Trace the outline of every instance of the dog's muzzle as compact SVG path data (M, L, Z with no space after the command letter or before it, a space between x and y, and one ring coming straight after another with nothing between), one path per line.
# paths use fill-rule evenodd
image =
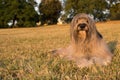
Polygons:
M84 23L82 23L78 25L78 29L80 30L84 30L87 25Z

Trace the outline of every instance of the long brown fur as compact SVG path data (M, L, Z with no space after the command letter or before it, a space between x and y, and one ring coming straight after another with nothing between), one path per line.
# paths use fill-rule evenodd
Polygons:
M93 64L106 65L111 62L112 57L112 53L111 53L103 39L101 34L100 34L96 28L94 20L87 15L88 14L80 13L82 14L77 14L73 19L71 23L70 30L71 43L70 46L69 46L65 48L61 48L53 51L54 53L54 55L59 55L61 57L67 58L67 59L75 61L79 67L84 67L91 66ZM81 24L85 24L86 25L82 30L82 28L78 26L80 25L81 27Z

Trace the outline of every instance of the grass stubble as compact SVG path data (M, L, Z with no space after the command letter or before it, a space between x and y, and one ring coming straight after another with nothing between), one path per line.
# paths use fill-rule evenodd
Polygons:
M97 23L97 27L104 37L104 38L114 55L114 56L111 63L107 66L97 66L95 65L91 67L87 68L78 68L76 64L72 61L67 61L69 60L62 59L59 57L54 57L48 52L50 51L57 48L68 46L70 42L69 33L69 25L54 25L45 27L29 28L24 28L4 29L0 29L0 80L120 80L120 26L119 21L117 22L113 22Z

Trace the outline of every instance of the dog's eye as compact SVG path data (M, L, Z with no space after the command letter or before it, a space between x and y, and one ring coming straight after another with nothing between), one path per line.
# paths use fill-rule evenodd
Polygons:
M88 19L86 22L88 23Z
M78 23L78 19L77 18L76 23Z

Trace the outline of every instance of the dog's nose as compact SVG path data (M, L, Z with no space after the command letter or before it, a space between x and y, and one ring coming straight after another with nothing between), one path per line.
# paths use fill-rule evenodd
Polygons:
M78 26L82 29L85 28L86 24L84 23L83 23Z

